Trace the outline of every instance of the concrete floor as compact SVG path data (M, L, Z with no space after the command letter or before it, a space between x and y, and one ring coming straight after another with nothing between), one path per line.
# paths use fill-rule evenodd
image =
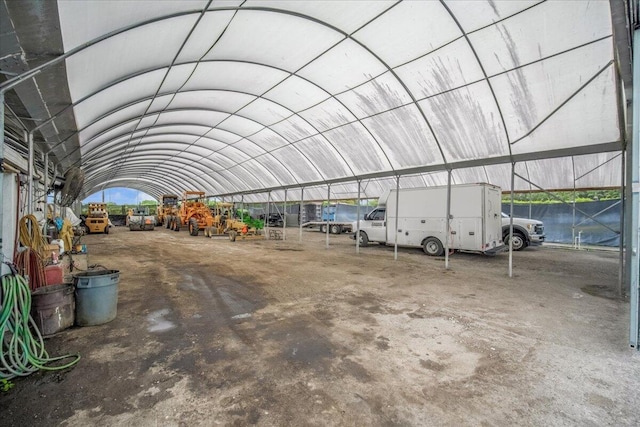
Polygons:
M393 262L393 249L372 244L357 256L349 236L333 236L328 251L321 233L306 231L300 244L296 230L288 230L290 240L230 242L158 229L151 232L133 232L118 227L108 235L86 236L90 262L120 270L118 318L107 325L70 329L45 342L51 355L80 352L83 358L75 368L61 372L43 372L15 381L15 388L0 397L0 408L4 425L266 425L638 425L640 354L628 348L628 303L615 298L618 273L618 254L539 247L514 254L515 278L507 278L507 253L492 258L470 254L452 254L450 271L445 270L443 259L429 258L419 250L401 249L398 262Z

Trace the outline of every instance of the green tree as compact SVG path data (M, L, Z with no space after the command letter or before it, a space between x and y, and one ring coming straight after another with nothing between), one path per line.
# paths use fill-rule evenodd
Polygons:
M584 202L604 200L620 200L620 191L617 189L611 189L609 190L580 190L575 192L571 191L562 191L550 192L551 194L544 192L518 193L514 193L514 203L519 204L549 204L565 202L565 203L580 202ZM511 198L510 193L506 192L502 196L503 203L509 203Z

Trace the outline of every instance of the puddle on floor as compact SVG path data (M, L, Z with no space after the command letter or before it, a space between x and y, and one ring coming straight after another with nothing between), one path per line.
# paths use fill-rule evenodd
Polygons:
M596 297L600 297L614 300L619 298L617 292L617 290L611 287L604 285L588 285L581 288L583 292Z
M162 332L175 328L175 323L163 318L170 313L170 309L162 309L153 312L147 315L147 320L150 325L147 329L150 332Z
M250 318L252 315L249 313L245 313L241 314L235 315L230 318L234 319L241 319Z

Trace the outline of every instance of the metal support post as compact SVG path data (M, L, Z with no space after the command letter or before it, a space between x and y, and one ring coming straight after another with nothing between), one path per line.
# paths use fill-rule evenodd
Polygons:
M330 196L330 192L331 184L328 184L327 200L326 217L326 231L325 229L326 235L326 248L330 247L329 246L329 227L330 229L329 220L329 214Z
M359 179L358 182L357 208L356 231L356 235L355 233L356 239L356 253L359 254L360 252L360 219L361 221L360 215L361 193L361 182Z
M287 190L286 188L284 191L284 198L283 217L283 224L282 237L283 241L286 240L286 229L287 225L286 216L287 196L288 195Z
M241 222L245 223L244 222L244 211L245 207L244 202L244 194L242 194L241 197L241 205L242 207L240 213L241 211Z
M451 215L451 188L452 172L449 168L447 175L448 176L447 185L447 199L446 204L445 241L445 269L448 270L449 268L449 260L450 234L451 227L450 223Z
M399 199L400 175L396 175L396 195L395 218L395 230L394 253L394 260L398 260L398 237L399 229L398 231L399 221L398 217L399 213Z
M264 222L265 238L269 239L268 230L268 224L270 213L271 192L272 191L269 191L268 194L267 206L267 210L265 216Z
M626 146L621 153L621 175L620 198L621 203L620 210L620 223L619 246L619 275L618 279L619 283L618 290L618 297L623 297L625 293L624 285L625 281L624 279L625 265L624 247L626 243L625 232L625 224L626 220L625 215L626 207L625 194L626 190L625 186L626 166Z
M303 214L304 192L304 188L301 188L301 196L299 212L299 242L302 242L302 232Z
M639 281L640 271L639 247L640 241L640 226L639 222L640 208L640 49L636 49L640 44L640 29L636 29L634 33L633 78L633 132L631 148L627 154L629 172L631 180L627 182L631 187L631 197L629 201L629 212L631 227L627 228L628 235L627 244L627 250L630 254L630 260L627 264L630 289L630 347L640 350L638 346L640 339L640 285Z
M575 243L576 239L575 233L576 225L576 188L575 171L574 173L573 192L572 213L572 238L575 247Z
M513 161L511 171L511 179L510 210L510 214L509 237L509 260L508 273L509 277L513 277L513 226L514 204L514 198L515 176L515 163Z

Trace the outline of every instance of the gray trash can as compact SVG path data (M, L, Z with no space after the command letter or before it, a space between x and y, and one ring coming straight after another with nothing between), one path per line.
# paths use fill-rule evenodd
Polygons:
M100 325L111 321L116 318L118 293L119 274L119 270L96 270L74 274L74 279L76 303L76 313L75 320L77 325L82 326L87 326Z

